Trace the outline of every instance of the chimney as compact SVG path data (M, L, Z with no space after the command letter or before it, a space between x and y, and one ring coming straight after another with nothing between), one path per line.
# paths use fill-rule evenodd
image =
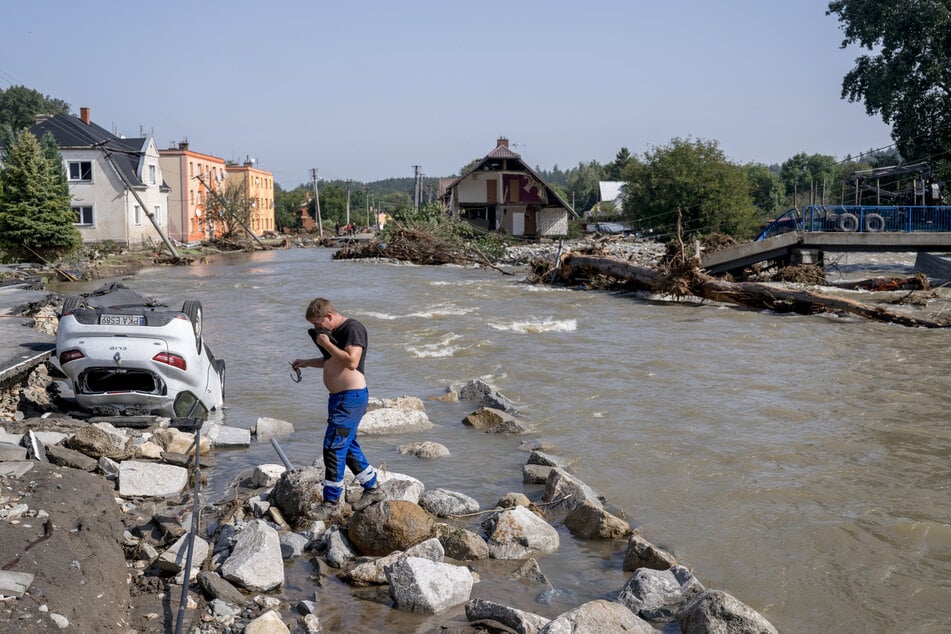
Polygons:
M497 142L497 146L506 148L507 150L509 147L509 142L508 138L503 137L499 137Z
M80 118L85 125L90 125L90 107L80 107Z

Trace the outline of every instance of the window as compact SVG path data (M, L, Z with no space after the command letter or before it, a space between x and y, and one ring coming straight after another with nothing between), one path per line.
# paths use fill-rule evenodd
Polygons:
M91 171L92 161L72 161L68 163L69 171L69 180L74 181L91 182L92 180Z
M141 209L138 204L134 206L133 221L134 225L138 226L142 224L141 219Z
M74 206L70 208L75 215L74 224L82 226L93 226L93 206Z
M154 185L156 182L156 165L149 165L149 183Z
M155 206L154 209L154 219L156 223L160 225L161 223L161 206Z

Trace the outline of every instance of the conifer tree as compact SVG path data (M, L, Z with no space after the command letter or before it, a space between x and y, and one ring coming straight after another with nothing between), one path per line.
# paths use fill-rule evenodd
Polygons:
M42 146L32 133L24 130L18 134L14 143L7 148L0 192L0 246L9 260L33 260L38 257L53 261L81 245L81 237L74 224L74 215L70 207L70 196L58 150L50 138Z

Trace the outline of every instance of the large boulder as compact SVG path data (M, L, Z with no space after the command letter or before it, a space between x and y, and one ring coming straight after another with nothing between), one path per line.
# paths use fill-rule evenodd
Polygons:
M636 533L629 538L622 566L623 571L631 571L641 568L649 568L659 570L665 570L677 565L677 560L673 555L659 548L641 536Z
M708 590L696 596L687 603L677 616L682 634L777 634L777 629L763 616L728 593L715 590Z
M623 605L602 599L591 601L558 616L539 630L539 634L569 634L576 633L581 634L607 632L631 632L637 634L656 634L656 630L646 621L639 617Z
M462 384L454 384L450 386L449 391L454 394L460 400L474 401L479 402L486 406L513 413L516 409L515 404L509 399L503 395L493 386L480 379L475 379Z
M438 538L443 547L446 556L457 561L470 561L488 559L489 555L488 546L484 538L470 530L463 528L451 528L445 525L447 530L442 531Z
M449 449L442 444L430 441L424 441L422 442L408 443L397 446L397 450L400 454L407 455L414 455L419 458L427 459L429 458L446 457L450 455Z
M402 552L398 551L382 557L360 563L347 571L341 574L341 578L353 585L360 585L383 584L387 583L385 568L401 558L410 557L418 557L437 562L443 562L444 550L439 540L435 538L431 538L416 545Z
M560 543L558 533L555 528L527 508L521 506L502 511L486 520L482 525L488 536L487 540L490 556L497 559L520 559L528 557L537 551L546 552L556 552Z
M195 434L185 432L171 427L158 430L152 436L151 441L160 446L167 452L190 455L194 455L194 448ZM200 436L199 449L199 455L206 455L210 452L212 444L210 440L206 437Z
M480 507L476 500L462 493L445 489L434 489L425 492L419 503L425 509L438 517L449 517L478 512Z
M685 603L704 590L703 586L689 570L682 566L675 566L669 569L661 571L647 568L638 568L620 591L617 601L646 620L654 622L671 622L677 610Z
M535 614L483 599L476 598L469 600L466 604L466 617L469 622L482 621L494 621L504 626L510 630L524 634L534 634L538 632L549 623L549 619Z
M279 538L277 531L262 520L253 520L239 533L234 547L230 555L222 564L220 573L223 578L253 592L266 592L284 584L284 567Z
M271 504L278 507L282 514L292 523L298 519L305 519L311 516L323 501L322 492L324 477L323 466L318 467L308 467L286 471L279 476L270 493L268 499Z
M629 534L631 529L628 523L610 513L603 508L595 506L586 501L571 511L565 518L565 524L574 535L583 539L619 539Z
M434 425L424 411L409 409L387 407L368 411L362 418L358 428L358 435L376 435L422 431L432 428Z
M115 460L124 460L132 456L134 450L132 438L123 430L119 430L109 423L99 422L82 427L70 438L66 442L67 447L81 452L94 458L106 457Z
M541 501L548 505L548 509L570 512L583 503L587 502L594 506L599 508L603 506L596 492L578 478L569 474L561 468L552 468L545 485L545 489Z
M120 497L141 497L164 498L179 495L188 483L189 473L187 469L177 466L130 460L126 460L120 464L118 473L119 493Z
M468 601L473 583L473 576L467 568L416 557L404 557L386 567L385 572L390 588L390 595L398 609L415 613L435 614Z
M398 550L404 550L432 536L434 521L433 516L414 503L401 500L385 500L354 513L349 526L348 537L360 552L367 555L382 556Z

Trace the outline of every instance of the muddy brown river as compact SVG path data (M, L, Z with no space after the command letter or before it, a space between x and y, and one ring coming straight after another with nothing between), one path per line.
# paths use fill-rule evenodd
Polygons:
M370 333L367 372L371 396L428 398L443 393L450 382L482 377L518 404L520 415L534 430L524 438L486 436L460 425L474 405L426 402L436 429L423 433L360 439L371 461L419 478L428 486L461 490L489 508L508 490L539 497L542 488L521 484L522 439L538 440L552 452L574 459L573 472L601 493L649 540L672 550L708 588L725 590L762 613L782 632L937 632L951 629L951 332L898 327L843 317L779 315L724 307L655 303L620 294L530 286L493 271L332 260L327 249L296 249L220 257L212 264L147 270L123 283L174 305L188 298L204 302L206 337L216 355L227 360L226 424L249 427L262 415L291 421L298 431L280 442L292 463L307 464L320 452L326 396L316 372L297 385L289 378L289 359L314 354L302 312L313 296L329 296L344 314L363 320ZM562 549L537 560L555 588L544 596L520 586L477 584L472 593L552 617L591 598L613 597L628 576L620 570L624 543L605 545L575 540L561 527ZM352 601L349 588L331 579L316 587L309 563L299 562L288 568L287 596L320 597L324 627L370 627L392 631L426 631L428 621L368 601ZM271 445L220 454L208 496L222 494L240 471L260 462L280 463ZM442 442L452 456L427 462L397 453L398 444L422 440Z

